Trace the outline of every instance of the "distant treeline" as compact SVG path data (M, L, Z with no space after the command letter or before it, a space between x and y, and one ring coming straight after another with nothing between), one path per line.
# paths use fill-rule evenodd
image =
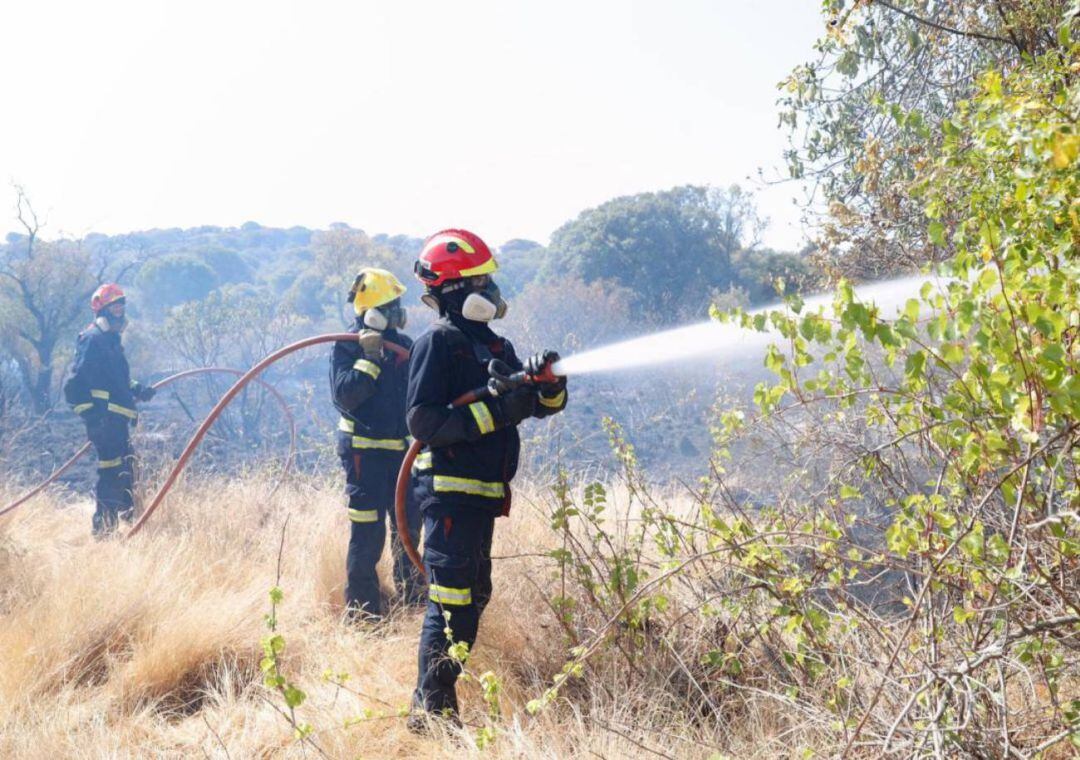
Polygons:
M406 235L370 234L339 222L324 230L266 228L251 220L236 228L209 227L159 229L113 235L93 233L80 240L48 240L22 191L16 209L25 231L9 234L0 249L0 378L8 404L21 397L39 413L54 406L58 380L74 335L87 322L89 294L100 281L114 280L129 288L131 313L144 334L153 329L189 359L244 361L229 344L218 357L204 346L218 341L185 335L194 319L211 331L245 319L334 328L350 319L342 298L357 267L386 267L410 284L413 263L423 240ZM742 306L768 301L807 282L813 274L806 253L780 253L757 245L762 223L750 195L739 188L685 187L621 197L587 210L554 232L550 246L518 238L500 245L500 286L534 314L517 313L518 318L551 322L552 312L570 312L593 326L557 323L548 330L530 324L530 332L564 340L568 329L580 344L606 337L622 323L666 325L704 317L711 302ZM411 286L406 300L410 307L418 304L419 289Z

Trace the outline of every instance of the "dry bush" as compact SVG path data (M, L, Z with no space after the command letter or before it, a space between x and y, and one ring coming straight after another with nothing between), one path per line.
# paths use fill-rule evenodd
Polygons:
M341 582L347 526L336 483L298 479L273 493L273 478L192 482L177 490L140 536L129 542L92 540L89 533L90 502L40 497L0 520L0 694L0 757L285 757L318 754L295 741L275 695L263 687L258 666L267 591L275 582L282 525L288 519L281 561L285 599L279 611L279 630L288 642L282 667L309 696L298 714L315 728L311 740L329 757L469 756L477 752L468 733L447 733L421 739L407 732L397 710L408 704L415 677L420 612L398 608L382 628L353 628L341 622ZM619 691L629 684L615 666L574 687L573 697L532 718L524 707L545 689L566 659L566 643L548 606L555 579L543 554L555 539L548 523L548 499L525 488L511 519L499 522L496 546L496 592L485 618L471 672L495 671L501 679L503 716L498 740L487 756L574 757L647 755L702 756L716 743L713 726L674 721L677 698L657 699L644 690ZM475 683L463 685L466 722L474 728L485 722L485 709ZM322 679L327 668L351 675L341 687ZM367 710L388 713L345 728L345 722ZM388 557L384 557L383 577L389 577Z

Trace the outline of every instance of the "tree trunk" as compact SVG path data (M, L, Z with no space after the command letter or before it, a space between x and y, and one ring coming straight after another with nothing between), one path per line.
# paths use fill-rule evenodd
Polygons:
M33 405L35 413L42 416L52 408L52 400L51 393L52 387L53 369L51 364L42 366L38 371L32 392Z
M33 390L34 386L33 373L31 362L26 356L18 355L14 357L17 365L24 395L24 400L33 398Z
M55 341L49 340L43 340L38 344L37 349L39 364L32 392L32 401L35 413L42 415L49 411L53 406L52 389L53 376L54 372L52 363Z

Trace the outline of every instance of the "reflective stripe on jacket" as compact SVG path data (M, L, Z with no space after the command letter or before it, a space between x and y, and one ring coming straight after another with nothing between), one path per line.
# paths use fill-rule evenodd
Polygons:
M357 341L339 341L334 344L331 354L330 376L331 396L334 404L341 415L338 427L339 437L348 439L349 447L356 449L379 449L403 452L407 446L408 431L405 422L405 402L408 377L408 362L401 363L394 354L387 353L386 357L366 357ZM391 330L384 332L384 339L409 349L413 344L407 335ZM361 329L358 323L352 330Z
M91 324L78 337L70 377L64 385L65 398L75 412L85 417L112 414L131 420L137 419L136 405L129 368L119 333L101 330L96 324Z
M449 440L445 445L425 446L414 465L414 485L421 510L435 506L464 504L504 512L510 494L509 485L517 470L521 442L515 425L502 425L497 401L483 401L451 410L446 409L459 395L485 385L488 379L487 363L493 358L501 359L515 371L522 368L511 343L497 336L486 327L470 327L471 336L446 318L440 318L418 339L413 349L409 383L408 402L410 430L420 439L427 424L424 417L437 418L440 429Z

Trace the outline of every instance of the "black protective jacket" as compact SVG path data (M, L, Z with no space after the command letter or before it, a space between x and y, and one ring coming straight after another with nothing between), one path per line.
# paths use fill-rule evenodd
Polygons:
M94 422L112 414L134 421L137 416L135 408L135 394L138 384L131 381L129 366L121 342L120 334L113 331L104 331L95 324L91 324L78 336L71 376L64 386L65 399L87 422Z
M386 350L384 357L367 357L356 341L339 341L334 344L331 356L330 380L332 399L341 416L339 431L345 436L351 437L351 448L400 450L404 451L408 430L405 423L405 404L408 375L408 362L401 362L396 355ZM409 349L412 345L411 338L392 329L383 333L385 340ZM357 324L353 330L362 329Z
M515 371L523 369L511 343L495 334L484 324L468 321L456 316L439 318L417 341L412 351L407 402L409 432L425 445L414 466L416 495L421 509L426 510L465 505L506 513L509 508L510 494L509 483L517 472L520 450L520 440L515 424L508 424L502 409L501 399L491 399L456 408L451 407L452 402L465 393L485 386L489 378L487 366L492 358L500 359ZM563 389L549 399L540 393L535 417L545 417L563 410L567 392Z

